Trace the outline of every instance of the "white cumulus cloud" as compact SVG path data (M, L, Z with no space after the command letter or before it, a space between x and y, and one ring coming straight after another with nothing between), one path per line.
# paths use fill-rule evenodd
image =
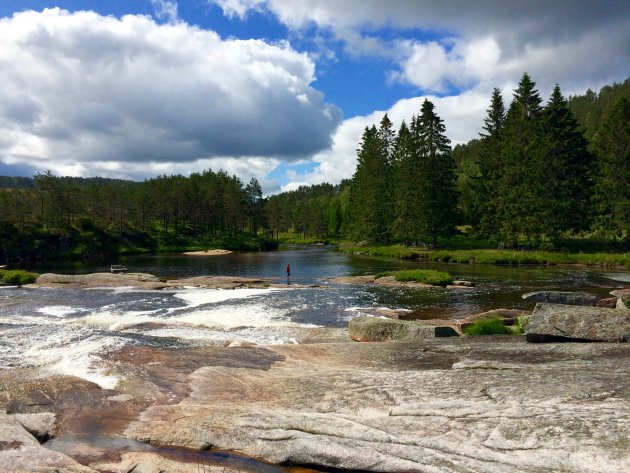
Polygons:
M233 168L235 159L267 159L270 167L281 161L302 159L329 147L332 135L340 122L340 112L335 106L325 103L323 94L310 85L315 80L314 65L309 57L292 49L288 43L269 44L259 40L224 40L214 33L177 21L161 25L144 16L105 17L93 12L69 12L55 8L40 12L26 11L0 21L0 163L18 166L27 164L36 170L50 169L65 174L126 176L132 174L135 166L142 166L146 175L154 170L194 169L206 162Z

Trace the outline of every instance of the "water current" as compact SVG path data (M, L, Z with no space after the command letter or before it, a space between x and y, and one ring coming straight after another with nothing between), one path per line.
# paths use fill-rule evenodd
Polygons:
M358 314L372 314L379 308L409 309L420 318L452 317L500 307L532 308L519 297L525 292L536 290L584 290L605 296L611 288L621 286L630 279L627 273L591 269L523 267L519 268L487 266L426 264L343 254L330 247L288 247L279 251L260 253L237 253L213 257L176 255L131 257L118 261L134 272L147 272L163 278L215 275L276 278L285 283L284 269L287 262L292 266L291 284L320 286L314 287L219 290L190 288L168 291L136 290L132 288L90 289L0 288L0 368L33 366L55 373L74 375L94 382L105 388L114 388L119 380L107 372L105 364L108 353L130 345L179 348L240 343L271 344L297 343L300 329L312 327L345 327L349 319ZM427 267L446 270L456 278L469 280L478 284L474 290L465 292L440 289L417 290L337 284L330 279L341 276L368 274L394 269ZM106 271L109 265L83 265L45 268L53 272L76 273Z

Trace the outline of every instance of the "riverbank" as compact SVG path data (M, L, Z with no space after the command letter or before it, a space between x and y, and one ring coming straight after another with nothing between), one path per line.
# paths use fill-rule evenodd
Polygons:
M475 264L510 265L538 265L551 266L555 265L578 266L611 267L630 267L630 253L568 253L541 251L501 250L482 249L468 250L430 250L402 245L360 246L349 244L340 244L339 251L355 254L432 262Z

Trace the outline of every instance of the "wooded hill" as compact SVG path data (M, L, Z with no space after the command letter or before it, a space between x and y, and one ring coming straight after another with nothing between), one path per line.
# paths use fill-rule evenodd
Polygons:
M259 249L269 247L270 239L291 235L306 239L326 240L331 238L382 243L397 241L412 244L438 244L442 238L463 230L468 235L512 247L524 241L531 247L556 247L562 239L587 235L630 249L630 80L565 100L558 85L544 105L532 79L525 73L508 107L497 88L491 95L479 138L451 149L444 125L431 102L426 100L419 111L395 131L387 115L378 124L365 129L358 150L358 164L354 177L337 185L325 184L304 187L264 199L261 186L255 178L246 184L222 171L159 177L140 182L111 179L56 177L48 173L29 178L0 177L0 261L36 261L49 258L80 258L214 246L238 249Z

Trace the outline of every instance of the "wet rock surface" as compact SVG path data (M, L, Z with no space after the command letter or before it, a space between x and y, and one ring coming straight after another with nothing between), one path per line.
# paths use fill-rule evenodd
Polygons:
M526 329L526 339L531 342L549 342L566 340L571 341L622 342L630 341L630 311L596 307L584 307L567 305L538 303L535 308Z
M519 472L613 472L630 470L630 420L627 415L630 404L630 382L625 361L630 355L630 346L622 344L527 344L523 337L465 337L448 339L365 344L347 343L270 347L266 356L271 365L229 367L228 358L241 356L246 349L225 349L224 362L198 368L188 376L189 395L174 403L152 405L124 431L127 437L145 442L199 449L215 448L238 451L276 463L305 464L372 471L405 472L446 471Z
M597 295L589 293L583 292L551 291L540 291L536 292L531 292L522 295L522 298L530 302L559 304L583 306L593 306L598 302L599 298Z

